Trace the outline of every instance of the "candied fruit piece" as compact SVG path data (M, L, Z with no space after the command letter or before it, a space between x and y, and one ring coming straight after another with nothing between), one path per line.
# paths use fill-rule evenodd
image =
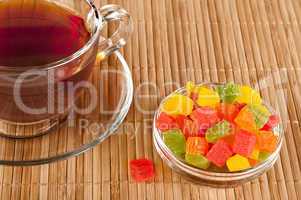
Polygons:
M248 86L240 86L239 90L240 92L239 96L236 99L236 101L240 103L251 104L261 104L262 102L262 100L260 94L255 90Z
M275 150L277 143L277 136L275 136L273 132L269 131L259 131L259 133L257 135L257 144L260 151L273 152Z
M193 155L206 155L207 152L209 147L207 141L202 137L189 137L186 142L186 154Z
M170 116L165 113L161 112L163 113L160 113L160 114L156 120L156 127L161 131L166 131L170 129L174 129L179 127L178 126L174 119Z
M197 121L192 120L188 119L185 119L184 121L184 125L182 130L185 137L185 138L197 136L201 136L200 130L200 126Z
M134 180L139 182L146 181L154 177L154 168L153 163L151 160L145 159L138 159L136 160L131 160L130 163L130 169L131 175Z
M179 130L170 130L162 133L163 137L163 140L166 145L176 156L183 157L185 153L186 143L185 138L181 131Z
M187 116L191 114L192 112L194 103L193 102L189 97L179 94L174 94L171 96L163 102L163 104L161 108L162 112L164 112L168 114L173 116L176 115L183 115Z
M183 130L184 126L185 120L189 120L189 118L187 116L183 115L178 115L174 117L174 120L178 127L182 130Z
M239 86L233 83L227 83L227 84L219 86L216 89L220 97L223 102L230 103L234 102L237 97L239 96L240 92Z
M220 101L220 98L217 92L213 90L206 87L200 87L198 92L198 96L197 103L199 106L206 106L215 108Z
M209 107L199 107L194 110L193 111L191 115L190 114L191 119L198 121L201 127L202 126L204 128L208 128L214 124L219 121L218 113L217 110Z
M249 109L252 113L254 118L257 129L261 129L268 121L271 114L270 113L266 107L262 105L248 105Z
M222 138L230 134L231 132L231 125L228 121L224 120L216 124L212 127L208 129L207 128L206 135L206 140L211 143L214 143L221 138Z
M279 124L280 120L278 116L276 115L271 115L269 118L269 119L265 125L261 128L261 130L270 131L274 130L272 129L274 128Z
M247 157L250 156L256 144L256 136L253 134L249 133L245 131L239 131L235 136L234 142L233 145L233 152Z
M210 163L206 157L202 155L196 155L186 154L185 157L185 161L189 164L198 168L205 169L207 169L210 165Z
M248 106L245 106L238 114L234 120L234 121L238 127L242 129L253 133L257 131L257 129L256 125L255 120L252 113L249 109Z
M233 122L236 117L240 111L239 105L237 104L221 103L217 108L217 110L219 118L224 119L228 121Z
M225 141L221 140L220 140L215 144L213 145L209 151L206 156L208 160L215 164L215 165L219 167L223 167L225 165L226 161L233 153L230 147Z
M233 172L235 171L239 171L247 169L251 167L248 159L245 157L238 154L235 155L227 159L227 166L229 170L229 171Z

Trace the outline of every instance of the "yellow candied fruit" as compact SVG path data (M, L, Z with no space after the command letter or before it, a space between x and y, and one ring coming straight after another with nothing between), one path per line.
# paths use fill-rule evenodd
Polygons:
M248 86L240 86L240 95L238 96L236 100L240 103L251 104L261 104L262 102L262 100L259 93L255 90Z
M271 115L270 111L263 105L261 104L257 104L252 106L258 110L258 111L264 115L269 116Z
M200 106L206 106L215 108L219 103L220 102L220 98L217 92L211 89L204 87L199 87L198 90L198 95L197 104Z
M189 97L179 94L175 94L171 96L163 103L163 104L161 108L162 112L165 112L166 114L173 115L183 115L187 116L191 114L193 109L193 101Z
M247 169L251 167L249 162L248 159L238 154L237 154L233 156L229 158L228 158L226 163L229 170L229 171L233 172L235 171L239 171Z

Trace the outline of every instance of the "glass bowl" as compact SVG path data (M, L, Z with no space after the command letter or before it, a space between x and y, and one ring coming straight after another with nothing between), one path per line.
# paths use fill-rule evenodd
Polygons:
M269 157L264 161L260 163L249 169L237 172L219 172L200 169L187 164L182 160L175 156L171 151L165 144L163 140L162 135L160 130L156 128L156 120L160 114L160 110L162 103L174 93L182 94L186 94L186 89L183 87L178 89L163 99L158 109L155 113L153 123L153 139L154 145L158 153L166 164L174 170L185 178L197 184L218 187L232 187L246 182L256 178L271 168L279 157L279 153L283 142L284 137L284 133L283 128L281 122L273 131L278 137L277 145L275 151L269 155ZM199 85L207 86L213 88L217 86L223 84L217 83L203 83ZM271 113L275 114L274 109L265 102L262 103L268 108Z

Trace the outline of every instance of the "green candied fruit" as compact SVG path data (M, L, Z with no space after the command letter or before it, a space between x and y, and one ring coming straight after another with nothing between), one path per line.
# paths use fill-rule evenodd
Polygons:
M256 126L259 130L260 129L268 122L270 115L270 113L265 106L257 104L253 105L248 105L249 109L252 113L254 117Z
M189 164L198 168L205 169L209 168L210 164L210 163L207 159L207 158L202 155L196 155L186 154L185 157L186 162Z
M229 122L225 120L216 124L212 127L207 130L206 133L206 138L207 142L212 143L218 142L217 141L217 140L230 134L231 128L231 126Z
M181 131L177 129L173 130L169 130L162 133L163 137L163 140L166 145L175 155L180 157L184 157L185 154L186 142L185 138Z
M228 83L226 84L221 86L217 86L217 88L216 89L222 101L228 103L233 103L237 97L238 97L240 93L239 86L233 83Z
M268 152L260 152L258 157L258 161L262 162L266 160L270 155L270 153Z

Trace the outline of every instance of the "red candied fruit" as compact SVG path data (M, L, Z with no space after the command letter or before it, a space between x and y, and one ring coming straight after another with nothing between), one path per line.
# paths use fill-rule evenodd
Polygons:
M187 116L183 115L178 115L174 117L174 120L176 124L177 124L179 128L183 130L185 122L185 120L189 120L189 118Z
M209 151L206 156L208 160L215 164L215 165L219 167L223 167L225 164L227 160L233 153L230 146L224 141L223 140L219 140L216 144L213 145Z
M191 119L198 121L201 127L207 127L207 128L211 127L211 126L219 121L219 119L218 115L217 110L209 107L199 107L194 110L193 111L191 115L190 114Z
M172 129L178 128L178 126L174 119L170 116L163 112L162 112L156 120L156 127L161 131L166 131Z
M236 133L234 140L233 147L233 152L247 157L250 156L256 144L256 136L253 134L246 131L241 130L240 132Z
M228 121L233 122L240 110L240 106L241 105L237 104L221 103L217 108L219 118L224 119Z
M262 130L269 131L273 130L273 128L277 126L279 124L280 120L278 116L276 115L271 115L269 118L268 122L260 129Z
M142 158L143 159L131 160L130 163L130 169L131 175L134 180L138 182L146 181L149 180L154 177L154 169L153 162L150 160Z
M184 121L184 125L182 131L184 135L186 138L196 136L202 136L199 133L199 125L197 121L194 121L189 119L185 119Z

